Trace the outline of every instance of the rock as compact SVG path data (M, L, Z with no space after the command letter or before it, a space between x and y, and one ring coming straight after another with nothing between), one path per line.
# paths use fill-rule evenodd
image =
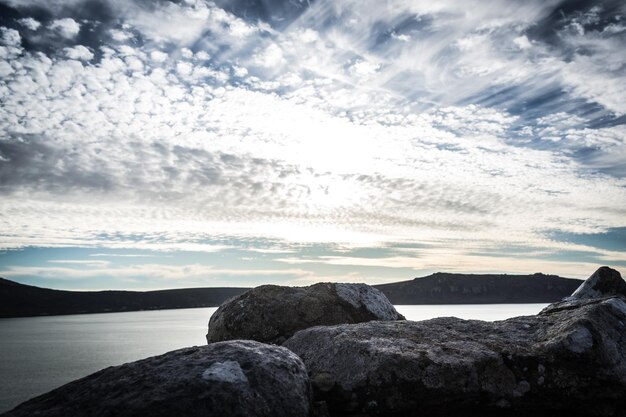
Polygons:
M626 297L626 282L621 276L619 272L608 267L605 266L600 268L578 287L578 288L571 296L572 299L586 299L610 296L611 295L621 295Z
M321 283L306 287L287 287L272 285L266 285L255 288L225 302L210 318L207 339L208 343L236 339L248 339L262 342L280 344L297 331L318 325L330 325L348 323L357 323L375 320L395 320L404 319L381 292L365 284L344 284Z
M283 344L301 357L309 371L316 401L326 401L331 415L397 416L402 415L447 416L514 416L530 414L535 417L560 415L577 416L626 416L626 300L617 294L603 298L570 300L565 308L554 306L535 316L518 317L498 322L485 322L448 317L419 322L403 321L388 322L374 321L366 323L312 328L298 332Z
M309 381L302 361L289 350L252 341L232 341L173 351L162 355L115 367L110 367L59 388L22 404L3 416L8 417L34 416L45 417L130 417L213 416L218 417L241 416L296 416L309 417L311 410L311 394Z

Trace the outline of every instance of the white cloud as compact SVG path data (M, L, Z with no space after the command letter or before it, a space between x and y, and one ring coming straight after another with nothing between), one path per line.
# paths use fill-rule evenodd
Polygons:
M28 18L23 18L18 20L18 23L23 26L32 31L36 31L41 25L41 23L33 18L31 17L26 17Z
M590 57L580 55L575 57L573 61L563 65L562 75L565 82L572 93L578 96L594 101L619 114L626 114L626 104L623 99L626 94L626 76L621 72L616 72L610 71L611 67L626 65L626 58L622 58L619 54L616 55L611 52L606 52L611 55L604 56L604 60L598 56Z
M256 28L248 24L241 20L237 19L230 19L229 24L229 34L236 38L243 39L253 34L256 30Z
M284 254L297 252L294 249L286 247L284 248L277 247L274 247L270 248L247 248L244 250L251 252L256 252L264 254Z
M154 51L150 52L150 57L154 62L161 63L166 61L168 57L168 55L167 54L160 51Z
M57 31L60 35L66 38L71 39L75 37L79 33L80 29L80 24L71 18L63 18L61 19L53 20L48 27L53 30Z
M115 41L122 42L126 41L132 38L133 36L132 34L124 30L115 29L111 29L109 32L111 36Z
M16 71L13 68L8 62L4 61L0 61L0 77L6 77L10 75Z
M390 35L395 39L404 42L408 42L412 39L411 38L409 35L403 34L398 34L394 32Z
M1 36L0 41L2 44L11 47L19 47L21 44L21 38L19 32L15 30L4 27L0 27Z
M49 263L58 264L75 265L93 268L98 268L107 267L110 265L110 261L88 260L51 260L47 262Z
M605 149L611 152L618 152L619 148L626 144L626 127L622 125L610 127L591 129L586 126L586 121L581 117L562 112L558 112L538 119L533 132L539 139L558 142L562 150L575 150L587 147Z
M236 77L240 77L242 78L249 74L248 73L247 69L242 67L234 66L233 69L233 73Z
M197 51L199 52L195 53L195 57L199 60L204 61L206 61L210 59L210 55L205 51Z
M193 70L193 66L190 63L186 62L178 62L176 65L176 69L179 75L183 76L183 77L187 76L191 74Z
M402 257L398 256L379 258L361 258L345 256L320 256L320 257L309 259L303 259L299 257L280 258L276 261L294 265L310 263L319 263L331 265L380 267L393 268L406 268L415 269L420 268L425 260L415 257Z
M626 31L626 27L622 24L611 23L604 28L602 32L606 34L615 35L613 34L618 34L622 33Z
M76 60L89 61L93 59L94 55L89 49L82 45L77 45L70 48L64 48L65 55L69 58Z
M335 256L325 256L309 259L298 257L276 259L291 266L298 266L305 267L311 264L359 267L396 268L402 269L406 278L429 274L435 271L444 271L454 273L501 273L526 274L536 272L540 272L574 278L587 278L590 272L595 270L598 266L592 262L557 261L531 257L517 257L514 263L509 257L481 255L459 247L443 249L439 248L414 250L416 256L410 257L402 257L362 258ZM347 281L363 281L363 276L359 273L353 273L352 279L343 278ZM381 277L371 277L365 281L372 284L382 283ZM611 258L609 262L616 261L623 257L619 256ZM317 275L312 276L319 280Z
M124 58L124 62L125 62L127 68L133 71L138 71L140 72L144 70L144 65L143 60L136 56L128 56Z
M313 29L307 28L298 33L299 40L305 44L307 44L318 41L319 39L319 33Z
M294 276L300 278L310 276L311 272L300 269L222 269L200 264L173 265L153 264L141 264L124 267L108 267L106 261L87 261L91 269L64 267L40 267L14 266L0 271L0 275L11 278L23 276L35 276L46 279L70 280L81 279L90 279L104 277L115 277L120 279L129 278L141 278L150 277L157 280L173 281L182 280L192 280L200 278L225 278L233 276L264 277L279 276ZM56 262L71 264L74 262L61 262ZM176 284L166 283L171 286Z
M528 38L524 35L518 37L513 39L513 42L521 49L527 49L531 47L532 47L532 45Z
M376 73L380 69L380 65L369 61L360 60L351 65L350 71L356 76L360 78L370 76Z
M156 256L158 255L138 254L132 254L112 253L96 253L88 255L91 257L97 257L128 258L146 258L162 257L167 258L167 255L162 255Z
M173 41L182 45L188 45L199 39L202 34L207 28L211 14L211 8L203 1L199 0L181 4L177 4L170 2L165 2L157 6L155 10L146 10L140 9L128 18L128 23L138 29L147 37L159 42L166 41Z
M259 50L254 57L254 63L259 66L268 68L275 69L279 66L285 62L283 52L281 48L276 44L272 43Z

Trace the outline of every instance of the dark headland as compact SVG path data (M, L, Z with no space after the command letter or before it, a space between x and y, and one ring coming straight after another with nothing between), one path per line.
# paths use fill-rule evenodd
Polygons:
M216 307L229 298L243 293L250 288L194 288L153 291L74 291L56 290L26 285L0 278L0 318L132 311L189 308ZM556 301L572 293L583 281L552 275L545 275L540 273L529 275L487 275L436 273L431 275L407 281L373 286L385 294L392 304L465 304L510 303L547 303Z
M74 291L56 290L21 284L16 282L0 278L0 318L77 314L134 311L189 308L210 307L218 306L227 299L245 292L248 288L199 288L177 289L144 292L136 291Z
M539 273L527 275L487 274L482 275L468 274L436 273L428 276L407 281L373 286L385 294L392 303L398 305L421 304L477 304L510 303L548 303L557 301L570 294L584 281Z

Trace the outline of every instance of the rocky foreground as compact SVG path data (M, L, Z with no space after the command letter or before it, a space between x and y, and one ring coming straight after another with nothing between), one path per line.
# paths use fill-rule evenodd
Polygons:
M418 322L404 321L380 291L361 284L323 284L297 289L259 287L226 302L211 320L207 346L188 348L101 371L26 402L3 416L377 416L626 416L626 283L617 271L602 266L568 298L549 306L536 316L519 317L492 323L447 317Z

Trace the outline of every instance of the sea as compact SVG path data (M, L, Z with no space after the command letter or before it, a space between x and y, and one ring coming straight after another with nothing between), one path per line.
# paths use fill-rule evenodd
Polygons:
M141 359L185 347L206 344L207 323L216 308L185 309L130 312L0 319L0 413L7 411L24 401L49 391L71 381L88 375L103 368ZM492 321L518 316L536 314L548 304L482 304L478 305L397 305L397 310L409 320L422 320L445 316Z

